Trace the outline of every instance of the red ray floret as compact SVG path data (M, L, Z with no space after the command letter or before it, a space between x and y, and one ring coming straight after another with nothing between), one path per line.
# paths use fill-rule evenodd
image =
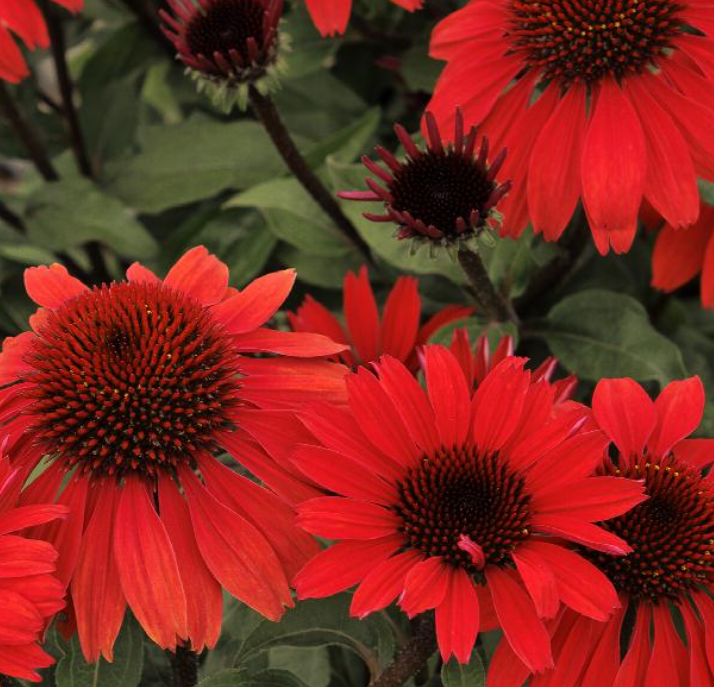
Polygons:
M352 0L305 0L309 12L313 22L323 37L345 33L352 9ZM409 11L414 11L421 8L424 0L390 0L395 4Z
M698 428L703 415L705 399L702 383L697 377L668 385L654 403L640 386L630 379L603 380L597 386L593 400L594 419L612 444L613 452L603 460L598 470L602 480L640 479L649 499L600 525L610 533L626 538L633 551L618 559L582 550L582 554L613 582L623 606L607 622L594 624L567 611L555 619L550 628L556 659L556 670L533 678L533 687L579 687L660 685L670 687L714 684L714 662L708 648L714 626L714 569L711 558L714 547L714 494L709 469L714 461L714 440L687 438ZM497 652L487 680L496 687L521 687L529 672L505 644ZM685 647L670 609L675 608L684 622Z
M552 666L549 634L543 620L552 617L561 604L602 621L620 606L609 580L572 545L621 556L631 551L625 540L593 523L623 513L643 500L642 485L635 481L592 476L608 441L602 430L580 432L588 411L574 404L565 414L554 411L554 392L545 378L533 383L523 358L505 357L473 392L455 356L444 347L429 345L424 351L427 392L399 362L385 355L374 367L376 375L363 368L348 377L349 410L330 411L325 403L300 415L320 444L304 444L294 451L293 462L329 494L300 504L298 522L308 532L340 542L317 555L294 579L299 598L326 596L357 584L352 606L353 615L364 616L397 601L410 616L434 608L441 656L467 662L480 629L501 625L514 652L536 673Z
M412 371L418 368L417 349L427 343L430 337L446 325L469 316L473 313L473 308L462 306L449 306L439 311L424 324L420 326L422 305L418 292L418 281L411 277L400 277L390 292L383 311L380 315L366 267L362 267L357 274L349 272L345 276L343 294L344 324L327 309L309 295L295 313L288 312L289 323L295 331L320 333L338 343L349 346L348 350L340 354L341 360L351 367L361 364L366 365L377 360L383 353L404 362Z
M47 48L49 44L49 38L44 19L34 0L4 0L0 5L0 78L15 84L30 74L27 65L19 48L13 39L12 33L19 37L30 50L38 48ZM57 4L73 12L79 12L83 6L83 0L52 0Z
M467 123L478 125L494 146L510 150L502 172L515 186L500 208L504 216L502 235L519 236L529 223L549 241L560 238L581 199L599 252L628 252L635 236L638 210L645 199L676 229L695 223L700 209L696 176L714 181L714 144L707 125L714 116L714 48L711 9L708 0L669 0L563 3L556 0L490 0L469 3L442 21L432 35L431 56L447 61L428 108L445 131L452 126L455 105L462 108Z
M0 414L11 439L8 446L13 464L26 475L46 456L44 472L21 492L23 505L54 501L69 509L67 520L38 527L35 535L54 543L59 551L58 576L71 595L78 634L86 657L93 662L101 654L110 659L127 603L152 640L173 651L179 641L187 641L197 650L215 645L221 626L221 587L274 621L292 604L287 580L316 551L313 539L293 526L294 511L272 492L218 463L217 453L225 450L257 470L265 482L290 495L295 483L251 436L250 420L264 408L293 408L321 396L343 403L345 367L320 358L338 355L345 347L317 334L278 331L265 327L291 290L296 275L291 269L261 277L240 291L228 287L228 268L200 246L187 252L162 280L138 263L129 268L126 281L88 288L58 265L28 269L25 278L28 295L41 307L31 319L32 330L5 342L0 360Z
M38 646L47 624L53 616L65 606L65 589L56 576L57 552L49 543L29 538L19 531L67 517L67 509L59 505L36 504L27 506L20 504L21 489L27 470L14 468L4 454L0 458L0 674L37 682L42 678L36 671L52 664L55 660Z

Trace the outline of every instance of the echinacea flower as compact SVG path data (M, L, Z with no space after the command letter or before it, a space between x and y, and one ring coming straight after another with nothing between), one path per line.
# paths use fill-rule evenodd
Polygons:
M623 605L606 623L592 622L566 611L551 627L556 664L555 671L534 677L530 687L655 687L701 687L714 684L714 657L710 650L714 624L714 490L710 476L702 474L714 461L714 440L686 438L698 427L704 411L705 393L699 377L669 384L654 403L637 383L629 379L602 380L596 388L593 399L593 418L617 450L600 465L599 472L608 480L642 480L648 499L631 510L600 524L607 531L625 538L634 550L620 559L585 550L581 552L613 582ZM521 687L529 672L506 645L498 648L488 678L489 687ZM687 644L685 648L676 625L681 621Z
M0 78L11 83L17 83L30 74L27 65L19 48L13 39L11 32L23 40L28 49L47 48L49 44L49 37L43 16L33 0L3 0L0 4ZM79 12L83 6L83 0L51 0L57 4L73 12Z
M368 365L386 354L404 363L412 370L418 369L417 349L428 342L434 334L449 323L470 316L474 310L470 307L458 306L449 306L441 310L420 327L421 302L418 292L418 281L411 277L400 277L396 282L387 299L381 318L366 267L362 267L357 274L348 271L344 279L343 292L344 326L331 312L309 295L295 313L288 312L288 320L293 330L323 334L337 343L350 347L340 354L340 359L347 365L354 368L357 364Z
M177 56L188 68L201 87L209 88L211 95L227 108L235 101L245 110L250 85L264 94L274 89L281 66L279 53L281 45L279 25L283 9L283 0L168 0L174 14L161 10L160 15L164 23L161 28L177 49Z
M28 528L64 517L68 511L64 506L42 504L27 506L19 505L21 487L26 475L12 466L4 454L0 458L0 674L37 682L42 678L36 671L52 664L55 660L37 645L50 618L64 607L65 588L55 576L57 553L49 543L29 538L19 532Z
M331 36L344 33L349 20L352 8L352 0L305 0L309 12L314 24L322 36ZM391 0L394 4L412 12L422 7L424 0Z
M448 61L429 107L442 127L450 127L458 104L467 122L479 125L497 149L506 146L510 152L502 173L513 180L514 189L502 206L504 236L519 236L529 222L550 241L559 239L581 198L598 251L628 252L636 231L637 213L644 197L672 226L681 227L695 223L700 208L696 176L714 180L714 140L709 132L714 113L714 25L708 0L638 0L561 2L557 0L482 0L471 2L442 21L432 33L431 56Z
M310 358L335 355L344 348L318 335L276 331L264 327L290 292L296 275L291 270L265 275L239 291L228 287L228 268L200 246L187 252L162 280L138 263L129 268L126 281L88 288L59 265L27 269L24 279L29 296L41 307L31 319L32 330L5 341L0 362L0 405L13 465L32 471L44 457L44 472L23 490L23 504L55 500L71 510L60 526L50 525L37 535L55 544L59 553L58 576L68 586L82 649L90 662L102 653L109 661L127 604L152 640L172 651L182 639L198 650L215 645L221 626L221 587L270 619L277 620L292 603L287 580L315 549L314 541L293 526L294 513L277 496L226 467L213 456L225 450L250 468L263 463L261 451L244 428L262 408L286 408L327 395L337 402L344 396L343 366Z
M338 194L342 199L384 202L386 213L382 215L367 212L363 215L371 221L396 223L399 227L397 234L398 239L413 238L450 245L469 240L486 227L497 227L501 216L494 209L510 190L510 182L498 183L495 178L506 158L506 151L501 149L489 166L487 159L489 152L488 140L483 136L477 148L477 132L475 127L465 134L461 112L456 110L453 144L444 143L435 119L430 112L426 113L428 141L425 151L420 149L401 125L395 125L395 132L408 155L402 162L382 146L375 149L387 169L363 155L362 162L380 183L371 178L365 179L369 191L346 191Z
M509 336L502 337L496 349L491 353L488 335L480 335L472 347L467 329L459 327L454 330L451 343L449 347L461 367L470 389L474 389L485 380L490 371L506 358L513 356L515 347L513 338ZM541 380L548 382L554 390L553 403L557 405L570 399L574 392L577 385L577 378L574 374L555 381L551 381L558 364L557 358L549 357L534 370L531 376L531 383L535 383Z
M456 358L445 347L430 345L424 349L426 392L402 364L386 355L375 367L378 377L363 367L347 378L349 411L320 404L301 413L300 418L322 444L297 446L292 459L299 469L333 495L314 498L298 506L298 522L306 531L337 542L316 556L294 579L299 598L324 597L357 585L350 608L353 616L363 617L395 601L411 617L434 608L438 641L442 657L468 661L480 629L500 626L516 654L535 672L552 667L550 638L541 618L553 618L562 603L587 616L605 620L619 605L614 588L596 567L566 545L570 542L618 556L631 551L625 540L591 523L621 514L644 499L638 482L592 476L592 466L601 460L606 439L600 431L578 433L586 414L582 406L553 417L553 390L545 380L532 384L523 358L505 358L472 393Z
M699 218L693 226L682 229L676 229L667 224L660 230L656 238L652 258L652 286L666 292L674 291L701 274L701 302L704 308L714 309L714 207L702 204Z

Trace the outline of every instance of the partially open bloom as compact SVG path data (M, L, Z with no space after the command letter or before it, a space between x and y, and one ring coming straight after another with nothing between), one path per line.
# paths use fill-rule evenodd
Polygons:
M714 685L714 657L710 650L714 621L714 564L714 491L710 477L701 473L714 462L714 440L686 439L698 426L704 413L705 393L699 377L669 384L654 403L640 386L628 379L600 381L593 397L593 418L617 450L600 465L599 472L610 480L642 479L649 499L625 513L599 524L610 533L626 538L633 551L625 557L615 558L591 552L581 552L613 582L623 604L607 623L595 623L566 612L551 627L556 663L555 671L533 678L532 687L635 687L646 686L686 687ZM529 672L506 645L499 647L489 672L489 687L521 687ZM672 609L681 617L688 646L682 644Z
M711 39L714 29L708 0L638 0L561 2L557 0L482 0L470 3L441 22L432 33L431 56L448 61L429 107L443 128L452 126L455 105L461 105L467 122L477 124L497 148L506 146L510 152L502 173L513 180L514 189L502 206L504 236L519 236L529 222L550 241L559 239L581 197L597 248L604 255L611 245L617 254L629 250L636 231L637 211L645 197L672 226L683 227L696 221L700 205L695 176L714 180L714 140L709 132L714 113L714 44Z
M274 87L279 69L279 54L281 39L278 28L283 8L283 0L168 0L174 15L161 10L160 14L164 24L161 28L177 49L177 58L185 63L201 86L209 87L212 95L228 108L235 100L244 109L250 84L265 94Z
M634 481L592 476L593 465L600 463L607 439L601 431L578 432L587 413L580 405L555 415L552 388L544 379L534 384L522 358L505 358L472 393L456 358L445 347L430 345L424 349L426 392L402 364L386 355L375 367L378 377L363 367L347 378L349 411L322 404L299 414L321 445L297 446L292 459L301 471L335 495L314 498L298 506L298 522L306 531L339 542L317 555L294 579L299 598L324 597L357 585L350 612L359 618L385 607L395 600L410 617L435 608L437 636L442 657L468 661L479 631L501 626L513 651L535 672L552 667L550 639L542 619L556 616L561 603L589 617L605 620L620 605L613 587L596 567L568 546L568 542L615 556L631 551L624 540L592 522L619 515L643 500L642 486Z
M449 348L457 360L463 372L469 386L473 390L486 379L488 373L507 357L514 356L514 339L509 336L502 337L495 351L491 353L488 337L485 333L480 336L472 347L467 329L459 327L454 330L451 343ZM555 392L553 398L554 406L570 399L577 385L577 379L575 375L571 375L556 381L550 381L558 365L557 359L549 356L538 368L534 370L531 376L531 383L536 383L542 379L551 384Z
M685 229L676 229L667 224L661 229L656 239L652 259L652 286L668 293L682 286L698 275L701 275L701 303L706 308L714 309L714 207L702 204L699 218L695 224Z
M20 530L64 517L68 510L63 506L42 504L18 508L21 488L25 475L22 470L13 468L5 456L0 456L0 674L37 682L41 679L36 670L50 665L55 661L37 645L50 618L64 607L65 588L55 576L57 553L50 544L18 534Z
M11 32L20 38L30 51L36 48L47 48L49 44L49 38L44 19L34 0L4 0L0 5L0 78L15 84L30 74L27 65L19 48L13 39ZM51 0L73 12L81 10L83 6L83 0Z
M367 219L377 222L390 222L398 225L397 238L417 238L431 242L450 244L469 240L486 227L496 227L501 219L495 208L510 189L510 182L498 184L496 177L506 158L506 150L501 150L489 165L487 161L489 150L488 140L483 136L477 148L477 132L474 127L465 135L461 112L456 110L455 129L453 144L444 143L436 121L430 112L426 113L428 140L426 150L420 150L403 127L397 123L395 131L407 154L406 160L400 162L392 153L382 147L375 149L387 169L363 155L362 160L367 169L379 179L381 184L371 178L365 179L369 190L341 192L340 197L350 200L384 202L386 214L363 213Z
M340 354L340 359L351 367L376 362L384 353L404 363L412 370L418 369L417 349L423 345L439 330L450 323L469 316L473 311L471 307L449 306L441 310L420 327L421 303L419 296L417 280L411 277L400 277L388 296L381 319L366 268L362 267L357 275L349 271L345 276L343 291L344 325L326 308L309 295L295 313L287 313L290 324L295 331L320 333L349 348Z
M323 37L345 32L350 16L352 7L352 0L305 0L309 12L313 22ZM410 11L414 11L421 8L424 0L390 0L396 5Z
M263 326L287 297L296 276L292 270L265 275L239 292L228 287L228 268L200 246L187 252L162 280L137 263L128 270L127 280L90 289L57 265L27 269L25 279L28 294L41 307L31 319L32 330L5 341L0 362L0 404L13 465L30 472L44 459L45 471L23 490L24 505L56 499L71 510L63 524L46 526L36 535L55 544L59 553L58 576L69 589L79 637L86 657L93 662L101 653L109 660L127 603L153 642L173 650L179 640L187 640L197 649L215 644L221 627L221 586L269 619L277 620L292 602L286 581L314 551L315 543L293 526L294 512L272 493L223 465L214 455L225 450L262 477L263 454L246 429L263 408L287 408L327 395L337 402L344 396L343 366L309 358L336 354L344 348L319 335L274 331Z

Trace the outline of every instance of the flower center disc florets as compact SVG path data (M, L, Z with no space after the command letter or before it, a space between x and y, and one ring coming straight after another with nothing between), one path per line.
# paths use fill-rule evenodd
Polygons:
M714 583L714 494L710 486L697 471L680 463L672 455L659 459L640 457L621 469L610 468L607 473L633 479L644 479L649 499L623 515L600 524L604 528L623 538L635 551L624 557L616 557L590 552L597 564L607 575L619 591L627 593L632 597L656 601L666 598L676 599L700 584Z
M510 555L518 543L529 537L530 499L525 488L525 480L501 460L497 454L481 455L473 448L442 449L433 455L423 457L418 467L411 469L399 486L400 503L396 510L403 522L403 529L412 547L429 556L441 556L452 565L466 569L471 574L478 575L483 565L476 565L471 554L458 545L464 535L482 549L485 565L503 565L510 562Z
M27 412L35 418L30 431L43 452L85 472L123 476L128 470L154 476L159 470L170 470L182 463L191 463L195 451L215 449L215 432L228 426L228 412L235 401L238 384L236 355L231 352L228 337L206 309L193 299L160 283L121 283L99 288L72 299L48 314L25 360L34 368L27 376L33 401Z
M620 79L628 74L642 72L671 45L672 40L681 30L681 22L678 15L683 5L667 0L513 0L510 4L509 34L516 49L524 51L528 64L543 69L545 79L558 79L566 84L578 80L589 83L610 75Z
M474 159L451 151L437 152L430 150L414 158L409 158L396 173L388 187L393 198L392 207L399 212L409 212L414 219L420 220L427 226L432 225L448 236L455 236L457 219L462 218L468 221L473 210L478 210L482 225L489 213L485 207L497 185L488 179L487 170Z
M215 53L221 54L229 64L233 61L230 51L235 51L245 63L250 64L251 60L247 46L248 39L253 38L259 48L263 47L265 6L258 0L217 0L204 12L198 12L187 28L186 39L190 52L195 55L202 55L212 59Z

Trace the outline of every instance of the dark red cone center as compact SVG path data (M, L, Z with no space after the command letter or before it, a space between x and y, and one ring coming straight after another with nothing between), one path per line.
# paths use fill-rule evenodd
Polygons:
M630 544L634 551L626 557L614 557L595 553L595 562L608 576L619 591L625 592L634 598L644 598L655 601L665 598L677 599L701 583L711 585L714 581L714 495L710 486L699 473L680 463L671 456L660 459L639 458L629 466L613 473L626 478L644 479L649 499L625 514L601 524L603 528L617 534Z
M228 414L238 390L237 360L221 327L198 302L160 283L124 283L107 285L73 299L49 313L36 338L27 360L35 370L29 374L34 402L27 411L35 418L31 431L40 447L49 455L87 472L120 476L130 470L152 475L190 461L195 451L215 449L215 432L228 427Z
M397 512L403 521L403 530L413 547L430 556L442 556L449 563L475 574L484 566L475 564L472 556L463 544L464 536L483 550L484 564L501 565L509 563L511 553L519 543L529 536L530 500L525 488L525 480L501 461L497 455L482 456L470 448L443 449L432 456L425 456L417 468L410 470L405 480L399 485L400 501Z
M670 0L582 0L575 2L560 0L515 0L510 3L510 34L514 47L524 52L527 62L544 70L546 79L555 78L567 84L577 79L590 83L609 75L621 78L630 73L642 72L671 45L671 41L681 30L678 14L683 6Z

